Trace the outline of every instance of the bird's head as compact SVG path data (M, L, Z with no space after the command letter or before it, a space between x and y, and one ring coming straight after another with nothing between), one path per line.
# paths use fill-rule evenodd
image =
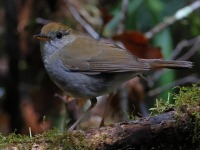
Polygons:
M41 32L40 34L34 35L34 39L35 38L41 41L41 50L48 54L52 54L51 53L56 51L69 44L72 43L75 38L75 31L74 31L70 28L60 23L57 23L54 22L47 24L42 27Z
M34 35L34 39L35 38L42 41L54 40L58 39L58 40L63 38L65 36L69 35L72 31L72 29L60 23L57 23L53 22L48 24L47 24L42 27L41 32L40 34Z

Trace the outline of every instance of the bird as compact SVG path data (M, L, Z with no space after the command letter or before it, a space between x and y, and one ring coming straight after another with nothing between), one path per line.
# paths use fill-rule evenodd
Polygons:
M71 131L73 130L89 110L90 110L96 105L97 101L97 97L102 95L109 94L111 99L113 91L120 87L123 83L145 72L149 71L153 69L162 68L169 68L173 69L184 68L191 68L193 65L193 63L189 61L180 61L157 59L142 59L137 57L132 54L126 49L117 46L111 43L99 40L96 40L89 36L78 32L63 24L55 22L51 22L43 26L40 33L32 36L40 41L40 48L43 61L46 70L52 81L61 89L67 94L75 98L89 99L91 103L90 107L83 114L68 130ZM105 109L101 124L104 124Z

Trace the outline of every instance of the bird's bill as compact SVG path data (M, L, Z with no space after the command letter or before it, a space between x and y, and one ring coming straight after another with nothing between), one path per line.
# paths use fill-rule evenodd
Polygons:
M49 40L49 37L46 36L42 34L39 34L35 35L32 37L42 41L46 41Z

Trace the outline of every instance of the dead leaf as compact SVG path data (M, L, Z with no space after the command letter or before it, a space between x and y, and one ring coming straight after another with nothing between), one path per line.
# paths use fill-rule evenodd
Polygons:
M127 31L121 34L117 35L116 35L112 37L113 40L122 42L123 43L125 48L128 50L133 54L140 58L149 59L156 59L161 58L163 57L161 51L159 47L154 47L150 45L148 40L142 33L134 31Z

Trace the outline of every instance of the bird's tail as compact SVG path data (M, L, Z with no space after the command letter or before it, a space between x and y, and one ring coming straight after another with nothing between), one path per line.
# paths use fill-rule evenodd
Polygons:
M188 61L177 61L171 60L155 59L141 59L139 60L145 63L147 63L153 68L166 68L175 69L188 68L192 68L193 64L192 62Z

